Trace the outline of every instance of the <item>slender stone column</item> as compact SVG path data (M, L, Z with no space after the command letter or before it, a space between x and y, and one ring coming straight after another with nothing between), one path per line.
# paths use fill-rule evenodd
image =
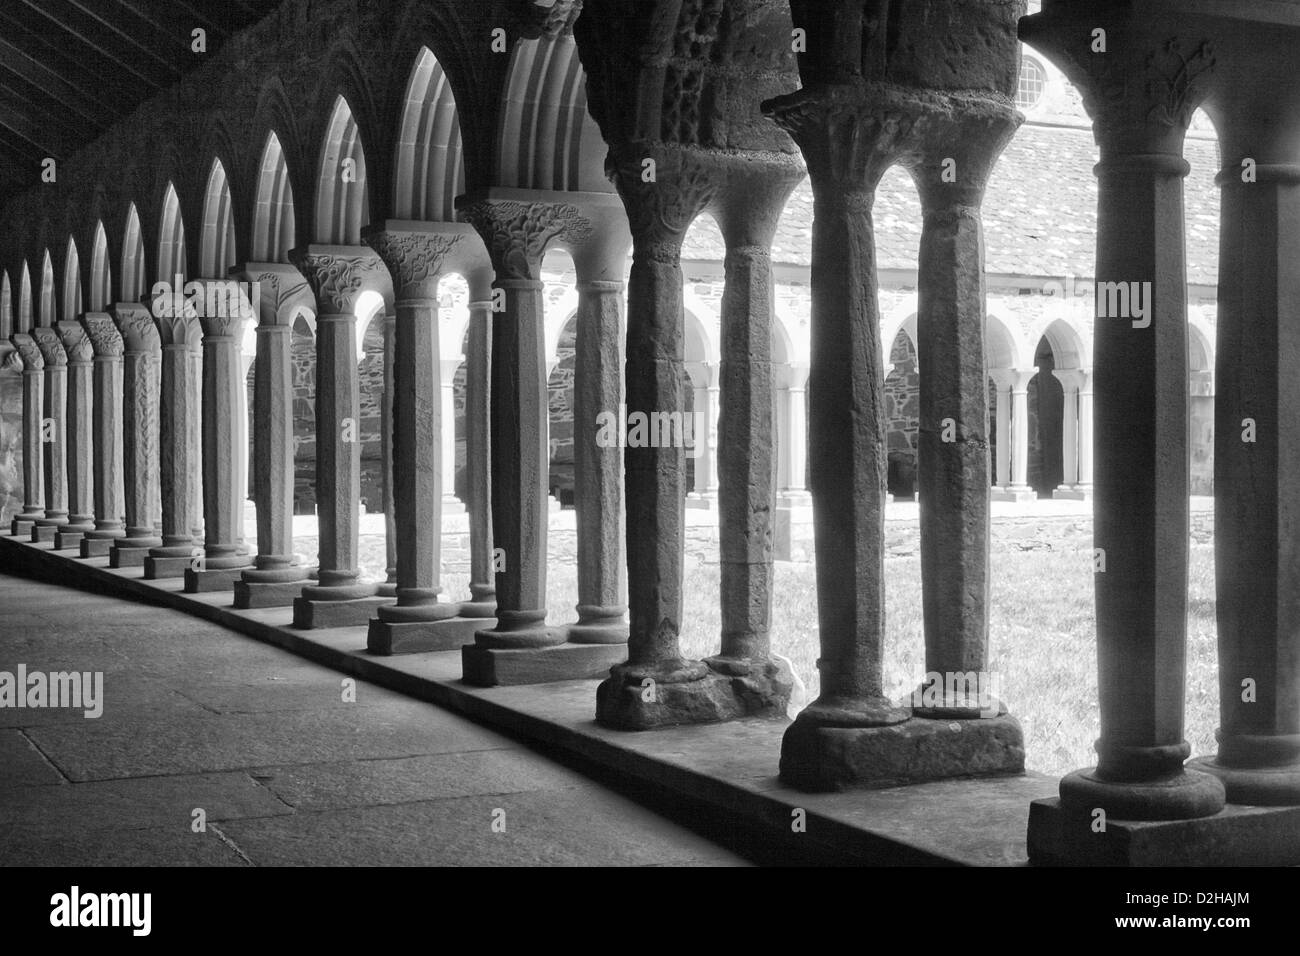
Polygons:
M31 541L53 542L57 531L68 523L67 438L67 354L54 328L38 327L31 330L31 335L44 360L42 444L45 486L45 516L34 521Z
M256 283L259 310L254 365L254 449L252 467L257 520L257 552L252 569L244 570L234 585L234 607L246 608L290 605L300 592L306 573L293 552L293 503L294 481L292 326L299 305L315 305L305 280L292 266L269 263L246 263L240 274Z
M566 644L566 630L546 625L546 583L548 503L546 478L548 410L544 331L544 306L540 267L547 246L557 240L571 247L588 239L592 226L566 195L500 190L458 198L459 214L479 231L495 271L495 290L504 307L493 313L490 419L493 540L496 548L497 626L477 632L474 644L462 648L464 680L474 684L529 683L597 675L622 655L617 647L612 657L605 645Z
M480 269L469 274L470 313L466 360L465 399L466 481L471 550L470 601L462 604L460 613L466 617L495 618L496 595L494 547L492 536L490 412L492 326L491 269Z
M781 388L777 393L779 420L777 428L778 451L781 456L775 525L774 557L780 560L803 560L813 552L813 523L812 500L806 488L807 456L807 397L806 388L809 370L806 365L788 365L776 370Z
M1065 499L1082 500L1086 493L1080 488L1081 432L1081 410L1080 393L1085 373L1077 369L1053 370L1052 375L1061 382L1063 390L1063 425L1062 429L1063 473L1062 484L1052 492L1053 499Z
M996 482L998 493L994 500L1001 500L1001 493L1010 492L1010 468L1012 445L1011 425L1010 370L1002 369L994 369L989 372L996 386Z
M921 499L920 536L926 674L913 707L914 716L942 720L973 720L1006 714L988 667L990 575L989 560L990 484L985 294L981 205L990 172L1021 120L1009 102L988 95L954 94L942 99L945 109L924 113L919 131L924 142L919 162L912 167L924 214L918 262L918 364L921 369L919 402L918 491ZM1009 721L1001 740L1005 772L1022 770L1024 750L1019 728ZM949 679L958 674L977 681Z
M459 604L440 601L444 429L454 429L454 422L443 420L443 389L440 381L439 312L436 289L444 270L462 263L461 246L480 248L474 228L466 224L389 221L366 230L365 239L381 258L392 276L396 297L393 433L394 460L393 477L396 524L396 605L379 608L369 625L367 646L371 652L383 654L449 650L466 645L483 625L482 619L458 617Z
M1095 443L1093 427L1093 373L1089 370L1083 373L1083 379L1079 393L1079 490L1087 497L1091 497L1093 486L1093 460Z
M383 390L381 397L381 481L384 499L385 553L386 559L385 580L376 587L376 596L396 597L398 586L397 570L398 558L398 526L394 479L395 460L394 433L396 393L397 315L386 309L377 318L381 320L384 351Z
M455 413L455 376L465 356L457 355L449 358L441 357L439 363L440 376L441 454L442 472L441 476L442 494L442 515L465 513L464 503L455 495L456 457Z
M238 523L246 490L237 479L237 461L246 451L239 422L245 415L241 399L246 387L241 348L245 324L254 319L253 305L242 293L214 316L209 308L198 318L202 329L203 377L201 434L203 474L204 554L198 568L192 565L185 570L185 592L190 593L231 590L245 568L252 567L247 550L238 543L242 530ZM199 282L208 290L212 284L206 279ZM215 296L207 295L209 305Z
M172 306L161 300L155 306L159 315L157 323L161 344L161 391L158 401L160 428L162 539L144 561L144 577L150 580L183 577L188 569L201 567L205 552L197 546L195 534L200 510L199 486L202 464L201 381L196 383L193 373L197 356L201 362L201 327L197 318L187 312L178 315Z
M687 498L687 507L710 509L716 507L718 482L716 437L719 408L718 365L692 361L683 364L693 391L693 408L695 419L703 426L694 437L695 446L691 451L693 458L693 487Z
M159 331L147 307L137 303L117 303L112 310L114 321L124 343L123 380L123 483L125 491L125 536L114 540L110 550L110 568L143 566L150 549L163 543L155 529L155 509L159 494Z
M721 309L720 403L715 445L718 474L719 544L721 579L721 653L705 662L718 673L748 679L753 710L784 714L793 682L788 664L770 659L770 636L776 494L776 452L771 344L774 302L770 249L785 203L805 172L795 155L730 171L726 188L714 210L726 246L725 283Z
M1020 21L1021 36L1057 62L1083 92L1100 148L1096 318L1094 344L1095 416L1101 438L1095 468L1094 543L1099 555L1096 585L1101 736L1097 743L1098 766L1069 775L1060 782L1061 809L1077 820L1081 840L1085 821L1101 808L1108 817L1139 820L1200 818L1217 813L1224 805L1223 785L1211 775L1183 769L1191 748L1183 736L1188 543L1187 330L1182 181L1190 168L1181 155L1185 131L1215 64L1210 45L1184 35L1185 23L1163 16L1137 18L1129 4L1107 3L1098 11L1055 0L1039 14ZM1042 811L1035 805L1030 828L1031 855L1039 855ZM1093 36L1100 28L1109 40L1104 58L1092 51Z
M56 329L68 359L67 404L67 460L69 495L69 522L59 529L53 542L56 550L78 547L85 533L94 529L94 490L92 433L94 416L93 379L94 351L83 327L75 321L58 322Z
M1274 39L1257 72L1253 56L1234 59L1238 71L1215 108L1224 165L1218 179L1222 194L1216 368L1214 476L1216 581L1220 718L1217 756L1195 763L1221 779L1232 804L1297 806L1300 802L1300 571L1295 538L1300 509L1295 490L1300 476L1300 368L1300 332L1293 313L1300 290L1300 264L1295 257L1300 229L1300 129L1294 110L1300 91L1289 55L1294 48Z
M23 458L24 502L23 511L11 521L11 534L15 536L30 537L35 521L44 516L44 488L42 440L44 360L33 338L25 333L16 333L11 338L22 363L23 411Z
M1028 424L1028 386L1037 373L1034 369L1024 370L1012 370L1010 382L1011 414L1011 482L1010 489L1013 494L1019 493L1025 498L1032 498L1033 494L1028 482L1029 437Z
M94 529L86 532L80 544L80 557L107 556L113 540L124 536L122 517L125 509L123 482L122 423L123 400L122 369L123 340L108 313L90 312L80 317L94 350L93 384L94 396L93 439L94 499Z
M573 407L574 430L574 501L577 531L578 621L567 630L569 642L625 645L628 637L626 587L622 561L624 528L623 459L619 441L609 441L611 429L600 429L599 423L617 420L623 400L622 352L623 342L624 274L631 240L623 207L617 196L609 193L602 200L588 199L581 208L593 225L592 235L573 251L578 294Z
M716 702L707 697L715 682L704 680L712 673L703 662L683 659L680 646L684 552L685 449L680 444L633 446L630 441L624 451L630 625L627 663L615 666L597 691L597 720L605 725L636 729L705 716ZM657 146L641 155L631 148L609 158L614 180L627 212L633 243L633 259L628 290L628 321L625 370L627 418L685 412L684 317L680 252L685 233L694 219L715 199L726 174L704 155L677 147ZM645 158L654 159L656 181L646 182L642 175Z
M294 601L294 626L308 628L366 624L373 609L390 600L375 597L376 585L362 582L358 567L360 488L359 386L356 356L356 302L363 290L378 290L387 286L387 274L379 257L366 247L312 245L289 253L292 260L307 279L317 298L316 396L317 478L319 537L319 584L304 586L302 596Z

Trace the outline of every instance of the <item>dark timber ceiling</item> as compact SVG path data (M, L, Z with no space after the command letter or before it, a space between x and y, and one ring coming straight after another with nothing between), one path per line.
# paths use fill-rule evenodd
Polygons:
M85 146L146 99L173 84L218 51L230 35L271 13L284 0L0 0L0 204L40 181L43 160L48 156L60 161ZM192 51L194 29L206 30L206 55Z

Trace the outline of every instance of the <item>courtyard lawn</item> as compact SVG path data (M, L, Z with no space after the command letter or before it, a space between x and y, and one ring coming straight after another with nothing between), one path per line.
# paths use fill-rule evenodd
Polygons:
M1095 763L1094 742L1099 733L1091 547L1044 548L1041 541L1027 551L1013 545L996 547L993 555L990 666L999 694L1024 727L1028 769L1058 776ZM1186 736L1195 754L1214 753L1217 718L1213 545L1193 542L1191 552ZM887 636L884 684L889 695L900 698L920 683L925 675L919 556L887 557ZM773 649L788 658L806 687L806 703L817 697L819 682L814 566L781 562L776 567L772 625ZM717 653L720 630L718 565L694 563L685 574L683 656L696 659ZM549 568L550 621L560 623L576 620L576 570L571 564ZM446 574L442 580L449 600L467 597L467 575ZM382 568L382 541L372 563Z

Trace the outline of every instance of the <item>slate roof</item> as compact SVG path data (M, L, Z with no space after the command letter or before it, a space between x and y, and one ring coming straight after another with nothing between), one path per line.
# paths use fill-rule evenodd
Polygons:
M1095 261L1097 182L1092 169L1099 156L1090 129L1028 124L1020 129L1002 155L990 181L983 206L987 273L995 275L1059 276L1092 277ZM1185 182L1185 217L1189 283L1212 285L1217 282L1219 196L1213 178L1219 167L1216 142L1212 139L1188 137L1183 154L1193 169ZM877 193L874 211L879 268L915 269L921 228L920 204L909 174L896 167L885 174ZM795 190L782 217L774 245L773 258L776 263L807 266L811 259L812 192L807 178ZM711 218L702 216L693 226L684 243L683 259L720 261L725 257L721 236Z

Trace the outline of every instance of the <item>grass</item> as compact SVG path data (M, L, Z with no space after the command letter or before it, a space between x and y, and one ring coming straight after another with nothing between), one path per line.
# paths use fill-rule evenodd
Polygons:
M998 680L997 690L1024 728L1028 769L1058 776L1095 763L1094 742L1099 733L1092 552L1087 538L1074 547L1055 549L1040 540L1031 551L995 538L992 572L990 670ZM1191 544L1186 736L1196 754L1214 753L1217 703L1213 552L1210 544ZM917 685L925 674L919 558L914 555L886 558L886 610L885 687L895 697ZM818 695L818 639L814 567L809 564L777 563L772 616L772 649L789 658L812 700ZM720 625L718 565L700 564L688 568L685 581L682 645L684 656L698 659L717 652ZM570 565L548 569L549 615L553 624L576 620L576 569ZM450 600L467 597L467 575L442 576ZM371 575L383 568L382 544L377 555L362 563Z

